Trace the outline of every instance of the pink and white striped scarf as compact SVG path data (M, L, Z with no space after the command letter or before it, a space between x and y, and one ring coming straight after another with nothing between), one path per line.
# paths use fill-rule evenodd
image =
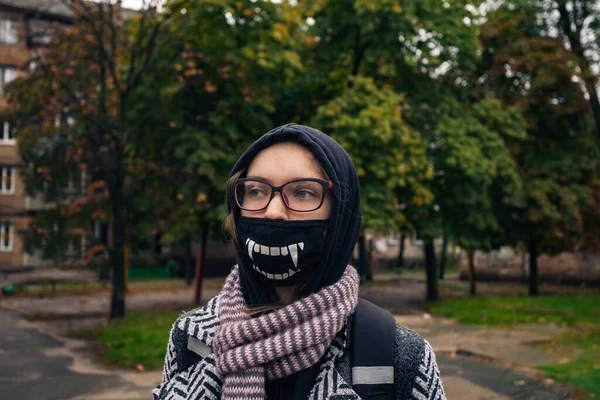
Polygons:
M216 332L213 348L216 356L217 371L223 378L222 392L221 396L222 400L262 399L266 398L265 379L274 380L293 374L316 364L325 353L338 332L343 328L348 317L353 313L358 301L359 278L355 269L349 265L338 282L291 304L268 314L253 319L244 311L247 307L242 294L237 265L228 276L219 300L219 317L220 325Z

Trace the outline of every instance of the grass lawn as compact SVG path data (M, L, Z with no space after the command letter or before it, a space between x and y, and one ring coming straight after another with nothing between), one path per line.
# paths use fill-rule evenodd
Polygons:
M182 312L176 311L150 311L152 312L132 313L123 319L114 321L107 327L86 329L75 333L73 336L90 340L94 343L95 351L102 356L104 363L124 368L151 369L159 369L163 366L167 343L172 324Z
M539 367L547 376L561 382L570 384L587 391L595 398L600 398L600 296L591 295L580 295L542 296L536 297L520 296L471 297L454 299L441 302L432 306L431 313L438 316L453 318L462 323L495 327L509 327L517 325L543 324L552 323L563 326L569 327L568 331L556 337L551 345L544 345L546 349L564 355L564 363L547 365Z

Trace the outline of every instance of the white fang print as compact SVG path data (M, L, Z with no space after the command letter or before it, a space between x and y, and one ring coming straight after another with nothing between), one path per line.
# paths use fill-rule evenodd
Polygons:
M248 239L246 242L246 243L248 247L248 253L251 259L253 259L252 250L254 247L255 242L252 240Z
M298 267L298 262L299 252L304 251L304 242L294 243L287 246L277 247L273 247L265 246L255 242L254 240L248 238L245 243L249 257L254 261L254 253L273 257L284 256L284 257L289 255L294 265L294 269ZM261 270L258 266L253 265L254 269L269 279L278 280L283 280L291 277L299 271L297 270L289 269L281 274L274 274Z
M297 244L293 244L288 246L290 254L291 257L295 267L297 268L298 262L298 246Z

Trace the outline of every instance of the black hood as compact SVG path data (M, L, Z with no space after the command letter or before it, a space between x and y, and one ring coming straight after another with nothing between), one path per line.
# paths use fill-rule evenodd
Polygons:
M358 237L361 223L360 188L355 168L347 152L333 139L317 129L301 125L289 124L272 129L257 140L239 159L231 172L231 176L242 170L247 169L255 156L264 149L274 144L284 142L294 142L306 147L316 158L333 184L332 208L324 244L324 248L320 264L302 290L302 295L307 295L336 282L342 275L349 262ZM264 305L274 301L274 293L268 290L252 274L242 272L250 269L240 268L240 277L245 298L248 305ZM230 204L231 196L227 195L228 212L234 211L237 220L240 212ZM243 262L243 257L238 257L238 262ZM240 245L235 243L239 253Z

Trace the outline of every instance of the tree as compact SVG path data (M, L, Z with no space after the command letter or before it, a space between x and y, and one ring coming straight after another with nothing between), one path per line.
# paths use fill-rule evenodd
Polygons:
M594 0L560 0L556 1L540 0L512 0L503 3L514 12L525 12L529 14L536 29L536 34L543 38L558 39L558 43L568 55L573 66L573 71L586 95L589 107L585 114L590 116L595 129L596 140L600 140L600 100L598 94L598 73L594 66L598 63L597 55L600 50L598 43L600 31L600 5Z
M480 79L482 90L494 93L505 102L521 109L527 125L527 139L521 143L509 143L512 155L516 161L523 186L520 199L504 209L502 222L503 235L514 244L523 243L530 253L529 292L533 295L538 294L537 256L542 253L551 254L574 249L581 238L584 212L593 202L598 185L598 148L593 139L593 129L589 119L582 118L590 108L581 87L574 78L578 75L576 66L560 39L548 37L535 24L534 9L523 8L517 12L504 6L490 15L488 22L482 28L482 41L485 47Z
M37 69L14 86L9 93L10 104L19 129L19 150L24 163L31 167L24 171L23 177L30 195L42 194L45 201L51 203L59 201L69 217L82 213L84 208L81 199L64 197L68 179L63 171L74 171L76 167L85 168L94 182L102 182L106 196L105 202L95 205L94 212L105 212L110 224L112 241L108 247L112 269L111 319L125 316L125 287L124 250L127 244L127 227L130 217L136 215L134 205L138 195L135 168L138 158L143 158L144 146L140 138L149 133L139 128L148 114L142 113L139 104L150 104L157 94L154 86L147 84L160 78L160 61L157 56L157 44L163 40L162 32L169 19L180 12L175 3L159 12L155 2L146 2L133 19L124 20L120 4L85 2L77 0L64 0L73 14L73 26L59 33L50 49L40 57Z
M504 205L515 203L522 186L516 165L506 144L507 139L518 143L525 138L525 125L518 109L514 107L504 107L498 99L488 98L470 105L462 103L459 110L449 111L438 123L439 147L432 152L437 172L433 185L440 216L444 227L458 245L470 254L477 250L491 250L502 244L502 233L499 221ZM473 278L471 284L474 293L475 282Z

